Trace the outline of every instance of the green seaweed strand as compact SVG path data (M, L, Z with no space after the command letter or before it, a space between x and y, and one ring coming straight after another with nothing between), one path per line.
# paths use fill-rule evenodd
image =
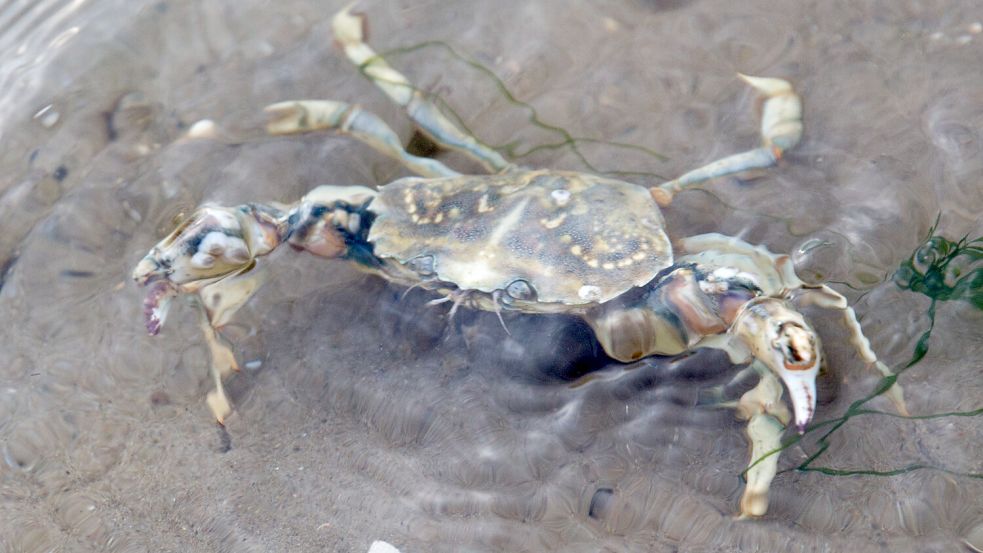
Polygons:
M522 151L516 142L497 145L482 143L500 152L511 160L520 159L545 150L555 150L568 147L589 171L601 174L625 176L641 176L667 180L664 176L651 172L610 170L600 170L589 161L578 145L583 143L607 145L611 147L635 151L664 162L668 157L654 150L634 144L583 137L576 137L564 128L547 123L541 119L537 110L530 104L515 97L505 84L493 71L482 64L460 53L450 45L442 41L428 41L386 51L378 54L378 58L385 59L391 56L398 56L429 48L436 48L444 51L454 58L475 70L492 82L507 102L527 112L529 124L560 137L559 141L533 146ZM467 133L476 136L463 119L443 98L424 90L414 87L437 105ZM372 62L371 58L360 68L364 73L364 67Z

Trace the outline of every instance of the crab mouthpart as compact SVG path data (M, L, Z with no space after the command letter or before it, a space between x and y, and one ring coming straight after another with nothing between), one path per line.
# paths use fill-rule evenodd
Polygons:
M793 322L781 323L779 330L779 339L775 341L775 346L782 354L784 358L784 367L791 371L806 371L812 369L815 364L817 352L811 333L801 326Z
M149 335L154 336L158 334L164 323L169 309L171 300L177 295L178 291L176 287L170 282L165 280L160 280L152 283L149 287L148 291L143 303L143 309L146 328Z

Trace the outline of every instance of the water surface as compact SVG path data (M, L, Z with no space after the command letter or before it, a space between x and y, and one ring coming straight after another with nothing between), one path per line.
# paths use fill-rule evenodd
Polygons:
M706 352L679 360L654 359L627 366L595 361L586 330L566 320L507 317L511 338L493 315L463 313L453 322L420 291L407 294L343 265L283 251L268 258L269 282L226 332L246 368L228 384L236 410L224 429L214 424L202 399L211 386L194 310L177 305L160 337L146 337L141 321L141 293L127 280L134 263L195 206L203 202L294 201L316 184L380 184L405 174L392 162L341 136L266 139L257 131L263 105L292 98L330 98L359 103L384 117L408 140L412 128L331 46L328 19L341 3L14 0L0 12L0 251L0 551L363 551L382 538L408 551L983 551L983 482L980 417L912 419L857 415L839 429L811 468L888 472L915 465L927 466L891 477L786 471L774 481L771 510L760 522L734 522L747 452L742 426L729 411L695 407L701 393L734 373L722 356ZM673 236L718 231L793 253L804 278L829 280L850 297L875 348L893 367L907 363L928 326L929 295L900 287L890 278L932 231L953 239L982 235L983 36L976 2L641 2L508 2L365 2L373 43L381 52L439 39L489 69L543 120L578 136L640 145L666 155L667 160L603 144L578 143L596 171L638 171L631 179L647 185L758 142L756 100L735 72L781 76L793 81L805 101L806 137L779 167L751 180L724 179L680 197L666 214ZM983 315L969 301L938 301L928 353L901 377L912 413L922 415L980 409L983 395ZM396 55L391 61L422 87L440 94L481 138L496 145L519 140L516 153L564 139L537 125L486 76L435 45ZM811 312L830 355L817 418L833 419L874 389L879 379L852 354L835 317ZM517 160L529 166L584 169L584 158L562 143ZM218 141L182 140L188 125L213 118L227 133ZM814 433L782 454L781 468L799 467L818 447ZM890 403L877 396L866 406L891 413Z

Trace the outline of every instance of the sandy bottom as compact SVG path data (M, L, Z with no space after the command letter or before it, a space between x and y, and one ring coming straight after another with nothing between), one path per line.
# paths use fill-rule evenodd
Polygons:
M194 309L178 304L160 337L146 337L141 322L141 292L127 278L136 261L200 202L294 201L315 184L380 184L405 174L396 164L341 136L268 139L258 131L262 105L293 98L330 98L359 103L384 117L408 140L412 128L331 46L328 19L340 3L14 0L0 12L0 249L0 551L361 551L383 538L406 552L838 551L942 552L983 550L983 427L976 416L905 419L873 413L852 417L828 438L828 449L803 471L792 471L820 449L818 431L784 452L767 517L753 522L734 521L747 452L742 426L728 410L697 407L702 393L734 374L724 357L709 353L620 365L599 360L587 329L566 318L506 317L510 337L493 315L464 313L448 324L445 307L427 307L428 294L400 290L344 266L283 250L263 264L270 280L226 333L246 369L227 383L236 410L223 429L212 421L203 400L211 385ZM723 179L680 197L666 215L673 237L719 230L794 256L804 278L829 281L850 297L876 350L895 368L908 362L929 323L930 296L890 280L932 229L954 240L983 235L982 40L978 2L819 2L643 1L604 3L470 0L458 2L362 2L380 52L439 39L492 71L544 121L579 137L640 145L669 159L602 143L575 141L534 121L483 73L435 45L392 56L392 62L422 87L442 95L477 135L492 145L514 143L518 162L535 167L636 172L624 178L648 185L758 142L755 97L734 73L782 76L794 82L805 102L805 140L776 168L753 180ZM982 405L983 314L963 299L939 298L927 356L901 376L912 414L970 413ZM875 388L879 378L852 354L836 318L810 311L831 359L820 384L819 420L835 419ZM190 123L211 117L225 130L222 140L182 140ZM948 279L969 275L975 261L965 256ZM877 396L865 407L891 413L890 403ZM458 157L440 158L464 170L477 170Z

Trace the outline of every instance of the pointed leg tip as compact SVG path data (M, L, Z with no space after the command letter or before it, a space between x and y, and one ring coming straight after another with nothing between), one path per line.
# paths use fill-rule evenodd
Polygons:
M264 113L271 115L280 115L286 112L292 111L295 103L294 101L283 101L267 105L263 109Z
M746 491L741 501L740 509L740 513L737 518L739 520L751 520L759 518L763 516L767 513L769 502L767 493L750 492Z
M891 398L893 403L896 410L901 416L906 417L911 417L911 414L907 407L905 400L902 398Z
M231 405L221 390L213 390L206 395L206 403L211 411L213 416L218 424L224 426L225 421L232 411Z
M300 121L302 118L302 114L296 102L281 102L266 106L263 110L267 116L266 131L270 134L275 135L279 135L295 133L300 130Z
M347 5L334 15L332 19L332 28L335 40L343 46L360 43L364 41L365 31L365 15L358 13L353 13L352 10L358 2L356 1Z
M661 207L666 207L671 204L673 197L673 193L665 189L658 187L650 188L650 193L656 203Z
M769 97L792 93L792 86L790 82L784 79L769 77L761 77L753 76L738 72L737 76L746 83L761 93Z

